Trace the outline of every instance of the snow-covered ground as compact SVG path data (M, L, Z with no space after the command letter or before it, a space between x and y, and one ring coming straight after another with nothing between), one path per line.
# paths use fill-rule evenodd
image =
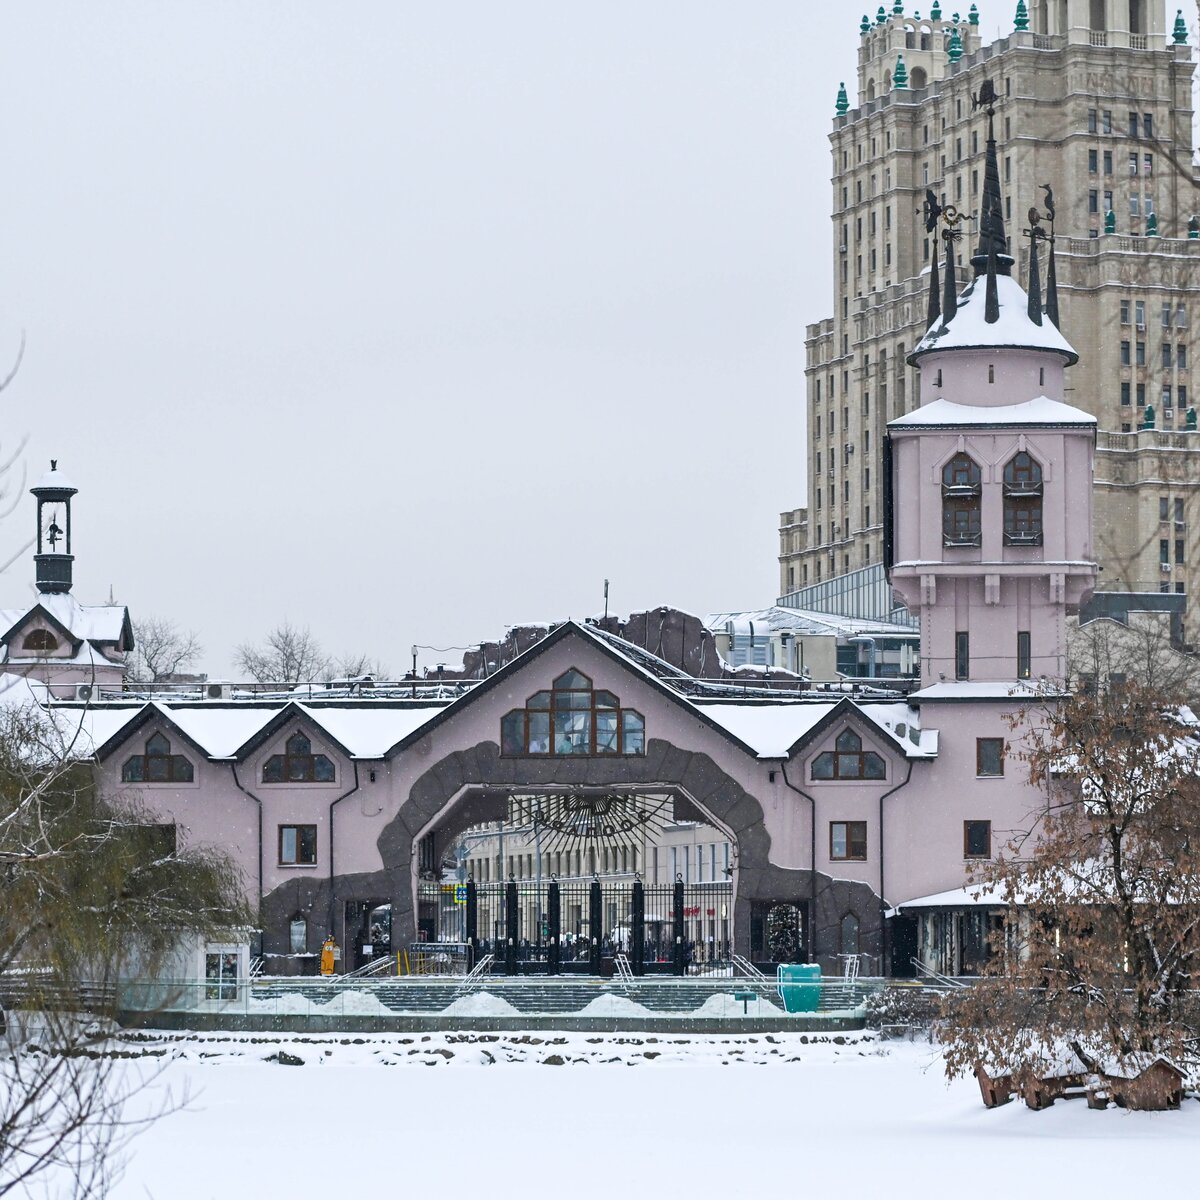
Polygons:
M1103 1197L1159 1193L1156 1185L1192 1187L1200 1135L1200 1103L1190 1099L1178 1113L1090 1112L1082 1101L1061 1102L1041 1114L1016 1103L988 1112L973 1080L946 1085L937 1056L926 1043L877 1042L868 1035L751 1035L726 1038L640 1035L466 1034L386 1035L162 1034L143 1047L166 1055L121 1065L136 1072L153 1060L161 1069L152 1088L131 1103L131 1113L160 1106L168 1087L176 1100L187 1092L187 1105L153 1123L131 1143L125 1175L112 1200L226 1200L370 1195L611 1196L782 1197L813 1195ZM288 1066L275 1058L281 1050L304 1063Z

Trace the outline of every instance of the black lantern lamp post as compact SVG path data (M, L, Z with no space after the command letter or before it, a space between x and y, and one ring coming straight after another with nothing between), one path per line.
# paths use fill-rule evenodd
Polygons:
M41 593L69 593L72 586L71 519L71 499L78 491L57 469L57 460L51 460L51 468L31 490L37 501L37 517L36 586Z

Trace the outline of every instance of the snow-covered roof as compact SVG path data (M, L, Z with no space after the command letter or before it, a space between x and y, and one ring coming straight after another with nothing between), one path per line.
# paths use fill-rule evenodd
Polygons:
M833 636L850 637L863 635L916 637L916 631L911 627L884 621L848 617L818 611L795 609L777 605L761 609L708 614L704 619L705 626L712 632L724 632L732 622L736 632L748 634L752 623L755 633L786 631L815 636Z
M444 709L445 705L434 707L393 708L373 707L345 708L329 706L314 707L299 705L315 724L327 732L349 751L353 758L380 759L396 744L420 728Z
M1073 406L1042 396L1017 404L993 406L969 405L939 398L889 422L889 429L972 426L982 427L1033 426L1096 426L1095 416Z
M912 899L896 905L886 912L886 917L893 917L905 910L916 908L965 908L982 907L993 908L1006 906L1005 902L998 890L982 885L967 885L962 887Z
M54 468L43 474L30 491L35 491L41 489L56 489L78 491L74 484L68 479L64 473Z
M1056 693L1047 691L1044 685L1028 680L1002 680L998 681L957 681L941 682L911 693L909 700L919 702L955 702L1003 700L1024 701L1048 697Z
M1010 275L998 275L996 279L999 304L999 320L990 324L985 321L986 277L981 275L970 283L959 296L957 311L948 323L941 317L932 325L910 356L912 363L923 355L937 351L1002 348L1027 349L1060 353L1070 365L1078 360L1078 354L1054 324L1045 316L1041 325L1035 324L1028 315L1028 295Z
M762 759L786 759L792 748L846 700L828 702L791 700L765 703L723 702L695 702L695 707L711 720L750 747ZM938 746L937 731L920 730L920 714L903 703L867 704L853 706L866 720L875 725L910 758L936 757ZM897 726L904 725L905 734L898 733Z
M19 609L0 610L0 635L9 631L40 608L78 639L99 642L120 643L129 618L127 607L119 605L82 606L70 593L48 593L39 595L34 605Z

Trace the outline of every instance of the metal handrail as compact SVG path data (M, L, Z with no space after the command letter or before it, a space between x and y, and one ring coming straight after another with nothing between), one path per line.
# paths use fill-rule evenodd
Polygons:
M390 954L376 959L353 971L340 976L340 980L360 979L385 974L385 969L393 966L393 961Z
M917 957L912 957L911 962L921 977L948 989L964 989L967 985L950 977L941 974L930 967Z
M626 991L634 984L635 980L629 960L625 953L617 953L614 957L614 964L619 983Z
M763 972L742 956L737 954L730 954L731 965L742 972L748 978L764 985L768 985L772 982Z
M487 953L481 958L457 986L455 990L455 996L466 994L478 988L482 982L484 976L494 962L495 956L491 953Z

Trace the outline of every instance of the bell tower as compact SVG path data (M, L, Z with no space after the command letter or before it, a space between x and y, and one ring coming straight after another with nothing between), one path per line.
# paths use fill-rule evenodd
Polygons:
M72 585L73 555L71 551L71 500L78 490L57 470L57 460L51 460L50 469L30 491L37 501L36 586L42 594L70 593Z

